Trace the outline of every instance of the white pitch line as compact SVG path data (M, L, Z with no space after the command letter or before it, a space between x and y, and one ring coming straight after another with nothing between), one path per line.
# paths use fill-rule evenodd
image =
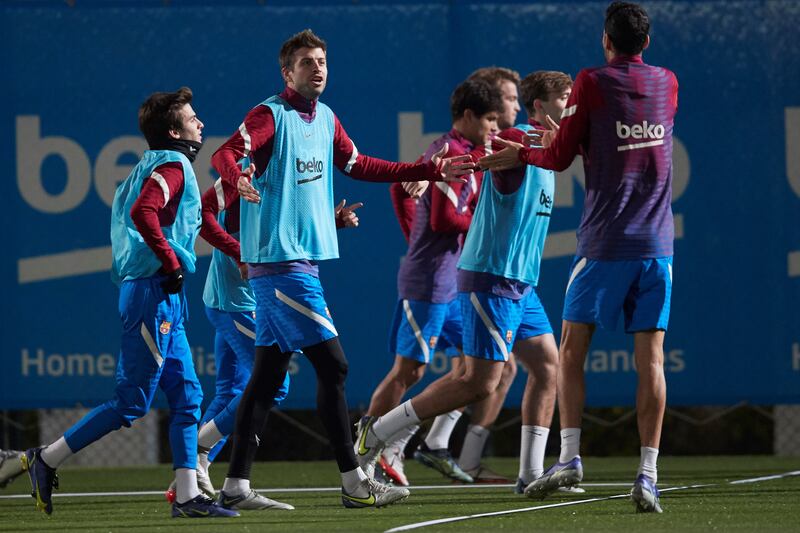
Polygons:
M733 481L729 482L729 484L739 484L756 483L756 482L772 480L787 477L796 476L800 475L800 471L792 471L782 474L774 475Z
M130 491L126 492L100 492L66 493L57 492L52 495L55 497L123 497L144 496L163 495L166 491ZM459 490L499 488L514 488L514 484L470 484L466 485L455 484L451 485L423 485L407 487L412 490ZM316 487L292 488L286 487L284 488L269 488L255 489L260 493L300 493L323 492L339 492L342 487ZM628 486L628 483L583 483L581 487L603 487ZM0 499L19 499L30 498L29 494L17 494L13 495L0 495Z
M570 506L630 497L630 492L606 497L592 498L523 508L461 516L427 521L400 526L386 530L384 533L393 533L437 525L473 519L504 515ZM737 484L752 483L789 477L800 475L800 471L790 471L782 474L752 478L723 483L701 484L666 488L659 491L664 492L710 487L728 484Z

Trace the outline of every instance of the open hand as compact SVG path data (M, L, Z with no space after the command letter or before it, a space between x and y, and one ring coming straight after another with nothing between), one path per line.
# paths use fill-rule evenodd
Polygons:
M449 150L449 146L446 142L443 147L431 157L431 161L437 166L437 173L442 177L441 181L466 183L468 181L461 176L471 175L474 173L475 165L468 154L447 158L445 157Z
M237 189L241 197L247 201L253 203L260 203L260 194L252 185L252 177L255 171L255 165L251 163L248 168L243 171L238 180L237 185Z
M505 147L498 152L484 157L479 160L479 166L486 170L505 170L522 166L523 164L519 159L519 150L524 147L522 144L497 137L495 141Z

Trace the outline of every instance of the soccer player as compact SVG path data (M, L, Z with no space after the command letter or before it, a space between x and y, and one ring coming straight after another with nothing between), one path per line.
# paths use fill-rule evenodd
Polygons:
M25 452L13 450L0 450L0 488L4 488L12 481L25 472L21 460L24 453Z
M543 249L553 203L554 172L530 167L484 174L479 200L458 266L458 294L464 322L463 348L468 370L478 377L495 376L497 382L513 348L530 372L523 402L523 420L520 471L516 491L521 493L526 484L542 474L545 447L554 408L558 352L548 319L535 291ZM379 419L360 432L358 442L361 461L368 462L375 452L368 448L381 447L381 437L396 426L407 427L422 410L435 409L431 390L445 391L441 399L469 394L472 388L463 375L460 383L437 381L415 398ZM552 72L536 72L523 81L525 104L530 117L529 122L501 132L501 138L520 140L544 119L543 109L563 109L571 83L568 75ZM471 155L477 159L485 149L480 145Z
M414 455L423 465L433 468L447 476L462 481L470 480L480 483L503 483L511 481L481 463L482 454L489 436L488 427L493 424L501 410L508 391L514 380L517 371L514 357L512 353L505 366L496 390L483 400L471 406L470 424L462 448L458 463L452 461L447 446L451 435L463 412L463 407L436 417L425 440L427 444L419 448ZM502 94L503 109L498 118L498 128L504 130L513 126L519 111L518 88L520 77L517 71L503 67L492 66L477 69L468 78L483 80L498 88ZM428 186L428 182L407 182L400 187L392 186L392 200L404 233L408 240L408 232L416 207L414 200L422 195ZM402 467L404 442L408 441L417 430L412 427L402 435L400 440L387 443L379 461L385 472L397 482L403 480L404 476L393 476ZM458 359L452 359L454 366L451 375L457 375L461 370ZM425 447L442 446L432 456Z
M60 438L46 447L28 449L22 459L29 474L37 507L49 515L52 511L52 488L58 488L57 469L64 460L93 442L147 414L158 386L165 394L171 410L169 435L177 484L175 502L172 506L172 517L231 517L239 514L221 507L200 492L196 478L197 426L202 395L184 328L187 306L183 290L184 272L193 273L195 269L194 243L201 226L201 198L191 163L201 147L203 124L191 107L192 91L185 86L174 93L153 93L139 108L139 126L150 148L117 189L112 206L111 232L112 254L112 278L120 287L119 310L123 327L114 398L91 411Z
M543 134L542 143L547 149L528 149L516 143L480 161L483 168L499 169L525 163L556 170L566 169L579 151L584 153L586 195L578 237L578 246L569 277L565 299L558 382L558 399L561 424L561 453L557 463L525 489L528 494L544 496L558 486L582 480L583 470L580 455L580 425L585 396L583 365L595 327L614 330L622 314L626 331L634 336L634 352L638 376L637 419L641 443L641 461L631 496L638 512L661 512L657 482L657 457L666 399L666 385L663 370L663 343L669 315L672 283L673 221L671 206L672 157L672 133L677 106L678 82L672 71L643 63L642 52L649 44L649 17L641 5L615 1L607 7L602 42L607 64L579 72L557 134Z
M342 479L342 503L347 507L381 507L408 497L408 489L382 485L362 472L353 454L352 437L344 390L347 362L321 288L317 262L338 257L333 210L332 178L334 165L347 176L367 181L463 180L454 176L471 173L467 157L442 160L446 147L429 162L419 164L395 163L360 155L331 109L318 100L327 83L326 43L308 29L291 37L282 46L279 59L286 89L253 108L237 131L211 158L222 179L236 185L247 204L242 205L240 230L242 261L248 263L248 276L256 297L256 349L253 373L238 408L230 468L218 501L224 505L249 491L250 468L275 395L283 381L292 352L300 348L314 366L318 383L318 411L327 431ZM236 162L250 155L252 164L243 172Z
M519 330L514 352L529 372L522 401L522 418L519 472L515 492L521 494L529 483L542 476L544 469L544 456L555 404L556 392L557 349L552 335L548 334L521 340ZM532 134L536 131L548 130L546 116L560 117L571 91L572 79L566 73L554 71L539 71L530 74L521 81L520 88L522 101L528 115L528 126L517 126L518 131ZM534 210L535 216L549 218L543 208L550 208L554 200L549 188L536 199L529 198L529 207ZM525 167L491 174L505 177L506 182L513 182L516 174L520 180L534 167ZM584 492L579 487L562 487L564 491ZM541 252L544 245L543 236L541 244L537 261L541 261ZM506 197L493 195L495 200Z
M207 277L203 296L208 318L216 330L215 339L216 386L215 395L202 418L198 438L198 462L197 471L198 485L203 492L212 497L216 495L208 473L209 467L233 430L237 408L243 391L251 375L255 346L255 297L247 279L247 264L240 263L239 227L240 197L236 188L219 178L202 196L203 238L215 247ZM293 510L294 506L262 496L252 490L237 503L229 503L230 507L240 510L268 509ZM336 227L357 227L359 220L355 211L364 204L358 203L348 206L343 201L335 209ZM287 396L290 380L288 373L274 400L277 406Z
M519 99L519 94L520 76L518 72L509 68L492 66L480 68L474 71L470 76L471 79L482 79L498 87L501 92L503 100L503 111L498 118L498 126L500 130L505 130L512 127L516 124L516 119L520 110Z
M514 353L511 352L497 387L488 397L470 407L470 420L457 464L478 483L505 483L510 481L504 476L492 470L481 462L482 455L490 434L489 428L497 420L508 392L517 374L517 368ZM470 74L471 78L483 79L495 85L500 89L503 96L504 110L497 121L501 131L514 127L520 109L519 100L520 75L517 71L504 67L493 66L480 68Z
M398 272L398 299L390 333L389 348L395 355L394 365L373 393L365 419L382 415L399 404L406 390L420 380L433 352L440 349L453 358L453 374L459 374L458 364L461 353L461 311L456 298L456 266L477 199L479 180L472 175L468 184L451 184L440 182L425 191L417 204L410 230L409 247ZM497 130L497 118L503 110L502 95L496 87L479 78L460 83L452 93L450 101L452 128L429 146L422 160L427 161L447 142L451 154L465 154L485 143ZM450 416L436 419L425 441L415 455L420 461L460 481L471 482L472 478L461 471L446 448L451 429L442 432L440 426L450 426ZM413 426L390 440L379 466L399 485L408 485L403 466L403 450L419 426ZM402 190L399 183L392 186L394 199ZM402 225L404 211L401 206L398 215Z

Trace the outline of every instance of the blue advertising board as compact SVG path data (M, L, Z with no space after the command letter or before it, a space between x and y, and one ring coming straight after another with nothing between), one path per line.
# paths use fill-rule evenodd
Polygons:
M116 288L110 281L109 216L114 191L146 147L137 129L137 107L151 92L191 86L198 115L205 124L206 145L195 163L201 189L209 188L216 176L209 163L211 154L238 126L249 108L283 88L276 57L282 41L308 26L328 41L329 85L322 99L335 111L360 152L388 159L413 160L450 125L448 99L453 87L477 67L502 64L524 74L543 69L576 72L603 62L600 41L605 2L436 2L413 4L382 2L170 2L7 2L0 6L3 48L2 123L0 150L7 174L1 183L6 246L0 264L3 287L0 409L96 405L112 395L120 329ZM652 42L644 60L673 69L680 82L679 113L676 119L673 192L676 232L672 315L664 354L670 404L800 403L800 40L800 4L793 2L707 2L665 1L645 3L652 18ZM358 182L336 174L335 197L364 203L359 228L339 232L341 259L320 266L329 306L350 363L348 398L351 405L366 405L374 388L392 363L386 339L396 299L396 271L406 246L392 210L386 185ZM583 199L580 160L559 176L539 292L558 336L565 285ZM587 359L587 401L593 406L632 405L636 383L632 340L623 334L598 332ZM198 272L187 281L191 315L187 330L207 397L213 390L213 331L203 312L201 294L209 259L208 246L202 246ZM294 382L286 408L313 408L316 394L313 370L304 359L292 363ZM427 381L447 371L448 359L438 354L430 366ZM519 405L525 379L517 377L507 405Z

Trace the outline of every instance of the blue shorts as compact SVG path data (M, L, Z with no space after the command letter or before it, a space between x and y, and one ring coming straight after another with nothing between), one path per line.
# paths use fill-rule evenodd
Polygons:
M215 345L216 384L214 397L203 415L200 426L212 420L224 438L214 446L209 454L209 460L213 461L234 429L237 409L252 372L255 348L256 326L253 312L228 312L206 307L207 317L216 330ZM290 377L288 372L284 381L274 398L275 405L279 405L288 395Z
M424 301L401 299L397 303L389 339L389 352L427 364L435 351L442 351L449 356L461 356L462 326L460 303L455 299L448 303L433 303Z
M277 343L282 352L297 351L305 347L314 345L338 336L325 300L323 291L319 278L305 273L289 273L260 276L249 280L256 297L256 346L268 346Z
M253 368L256 336L255 312L227 312L206 306L206 315L215 329L215 365L216 369L215 396L204 414L201 425L214 418L234 397L242 394L247 385ZM290 379L288 373L274 400L277 406L288 396Z
M672 284L672 257L618 261L605 261L574 257L566 292L563 319L571 322L595 324L607 330L616 330L620 313L624 314L625 332L630 333L657 329L666 330L668 325Z
M542 304L534 288L522 299L516 300L484 292L458 292L462 311L464 332L463 337L463 351L466 356L497 361L507 361L515 341L552 333L552 328Z

